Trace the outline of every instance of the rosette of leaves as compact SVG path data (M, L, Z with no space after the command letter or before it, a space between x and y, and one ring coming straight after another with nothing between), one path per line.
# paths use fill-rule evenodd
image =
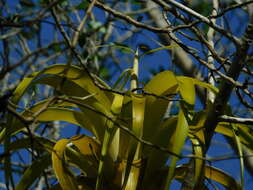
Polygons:
M91 190L122 189L126 190L145 189L168 189L173 179L183 182L189 165L179 165L178 161L184 158L181 153L187 139L191 140L194 166L194 172L193 187L201 181L207 179L216 181L229 189L240 189L240 185L231 177L223 171L205 164L204 153L205 144L204 129L203 125L206 117L206 111L194 112L195 100L195 86L197 85L217 93L217 89L208 84L189 77L175 76L173 72L169 71L162 72L153 77L141 90L133 90L117 93L119 84L125 85L131 74L131 68L121 76L117 82L115 89L109 86L99 78L91 75L79 67L60 64L48 67L23 79L15 91L10 101L18 106L24 94L30 88L39 84L48 85L56 90L59 94L39 102L22 112L17 112L20 116L9 114L6 127L0 132L0 140L4 143L5 151L9 152L32 147L42 153L26 170L16 186L16 190L28 189L42 174L45 169L51 166L59 183L50 189L76 190L80 189ZM11 137L27 130L27 126L34 122L40 123L52 121L63 121L77 125L90 132L93 136L78 135L67 139L61 139L56 142L44 137L33 135L31 144L31 137L26 137L11 141ZM223 122L217 126L216 131L236 141L239 148L243 145L253 150L252 136L247 126L239 125L233 125ZM165 119L164 117L171 99L176 96L180 97L178 114ZM6 180L10 179L11 165L9 158L5 158L5 176Z

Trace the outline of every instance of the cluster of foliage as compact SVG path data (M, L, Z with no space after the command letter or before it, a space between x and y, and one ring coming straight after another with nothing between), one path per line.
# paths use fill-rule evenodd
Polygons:
M198 1L152 0L148 1L132 0L119 2L92 0L88 1L46 0L37 1L27 0L20 0L16 2L0 1L1 12L0 17L0 38L1 42L0 53L1 57L0 86L3 92L0 101L1 120L0 137L1 148L4 152L0 156L1 170L4 177L3 185L5 189L24 190L34 188L38 189L89 190L119 189L130 190L172 189L175 181L179 182L183 189L212 189L217 187L236 190L243 189L245 185L245 167L252 173L251 156L253 149L253 120L245 117L252 117L252 84L251 44L253 40L251 23L253 19L252 0L238 2ZM208 152L216 133L224 136L234 153L223 158L209 157ZM227 162L236 157L240 166L240 182L231 174L209 164L223 159ZM228 22L226 16L232 12L242 16L243 24L235 28L222 23ZM157 65L159 56L169 57L179 69L169 69L163 64ZM59 133L63 125L73 130L77 128L77 134L64 137ZM140 33L141 38L137 44L133 42ZM238 108L243 108L246 114L242 113ZM189 76L178 76L179 72ZM157 37L151 37L150 31ZM185 146L191 147L185 152ZM153 49L154 44L160 46ZM126 61L131 66L125 66ZM148 70L149 74L142 74ZM169 55L162 53L168 51Z
M108 86L100 79L97 87L89 74L76 66L54 65L40 72L31 75L23 80L14 92L11 102L17 104L27 89L36 84L45 84L54 87L60 95L54 96L37 103L22 113L23 120L12 116L8 120L7 126L13 126L3 130L0 136L6 140L29 127L24 121L30 118L32 122L46 122L58 120L76 124L88 130L93 134L94 138L82 135L73 136L69 139L61 139L54 143L46 138L34 136L23 138L8 144L8 150L12 151L23 148L32 148L41 152L41 158L37 160L28 168L15 189L27 189L33 182L51 164L50 153L52 157L52 165L62 189L137 189L141 188L146 189L163 188L167 189L173 178L184 181L187 165L176 167L176 162L185 157L180 154L187 137L191 140L193 147L193 156L187 156L194 159L194 175L193 186L201 182L200 178L204 176L219 182L230 189L240 189L236 181L225 173L213 167L205 165L205 160L203 156L205 145L203 122L207 116L205 110L196 113L193 109L195 102L195 84L217 93L217 89L208 84L189 77L176 77L171 71L165 71L157 75L148 82L139 93L137 88L121 93L115 91ZM220 123L215 130L233 139L238 138L247 145L246 135L248 127L226 123ZM179 114L163 119L171 99L179 93L180 98ZM81 170L82 176L76 176L69 167L69 163ZM171 163L167 166L168 157Z

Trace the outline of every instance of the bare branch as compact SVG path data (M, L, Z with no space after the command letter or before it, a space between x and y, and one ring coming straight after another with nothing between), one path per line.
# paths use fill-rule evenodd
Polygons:
M219 115L219 120L217 121L222 122L236 123L248 125L253 125L253 119L251 118L246 118L234 117L225 115L221 115L220 117Z

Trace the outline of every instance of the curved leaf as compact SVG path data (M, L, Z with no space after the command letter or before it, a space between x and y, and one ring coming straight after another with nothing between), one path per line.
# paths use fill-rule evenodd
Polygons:
M61 139L55 144L54 149L52 153L52 163L54 171L59 182L63 190L78 190L77 182L71 173L67 168L65 157L65 149L67 145L70 141L69 139Z
M156 75L145 85L144 90L144 91L158 95L165 95L174 94L178 86L178 83L176 78L172 72L170 71L165 71Z
M219 183L225 187L230 190L241 190L241 186L235 181L235 179L223 171L217 168L211 166L207 166L207 164L204 169L205 171L205 177L215 181ZM176 168L175 177L175 179L179 180L183 180L185 176L186 171L188 170L188 166L184 165Z
M106 175L113 175L114 172L112 171L111 166L107 163L106 167L105 164L105 158L110 159L110 158L113 160L117 158L119 151L119 133L117 132L118 128L114 127L114 123L119 115L121 111L124 99L124 96L123 96L119 94L115 94L112 105L111 106L111 114L112 121L107 120L106 124L106 128L102 145L101 154L102 159L100 159L99 164L98 172L98 176L96 184L96 190L98 190L102 189L103 180L103 176ZM114 142L114 144L111 143Z
M179 91L181 95L183 100L190 105L194 105L195 103L195 88L192 78L186 77L177 77L179 87Z
M82 105L86 105L86 107L78 106L74 104L62 101L53 105L59 107L50 107L41 112L35 119L40 122L57 121L64 121L78 125L83 127L94 134L101 142L103 137L105 128L103 127L105 123L106 119L102 114L103 112L101 111L99 103L93 102L93 100L74 100ZM32 116L31 112L35 113L40 111L47 104L48 100L43 101L38 103L29 109L28 111L23 113L23 117L30 117ZM10 131L13 135L26 126L19 120L17 119L13 121L13 126ZM82 112L71 109L64 107L79 107Z
M236 133L239 137L241 142L242 143L248 148L252 151L253 151L253 130L248 126L241 124L232 124L236 126ZM234 136L232 128L230 123L223 122L219 122L215 130L215 132L220 133L229 137L233 139L234 139Z
M145 115L145 117L143 129L143 137L144 139L149 141L152 142L154 141L154 138L160 129L158 127L161 121L162 121L168 107L169 101L161 98L157 98L150 96L146 96Z
M205 166L205 175L206 177L215 181L221 184L231 190L241 190L241 188L239 184L235 181L235 179L228 174L217 168L209 166Z
M195 158L194 163L194 184L199 183L200 183L199 179L201 176L204 170L203 171L203 167L205 163L203 159L201 159ZM201 158L202 158L204 154L202 153L204 152L203 147L204 149L203 144L201 144L199 139L196 137L191 137L190 140L191 140L194 152L194 156L195 155Z
M42 83L46 84L51 85L58 90L62 90L64 91L62 92L72 90L70 91L75 92L73 87L70 90L68 82L71 81L73 82L80 87L85 91L91 94L96 94L96 99L109 108L110 106L110 98L101 90L96 86L95 85L91 79L88 73L87 73L83 70L77 67L72 65L70 66L59 64L60 65L55 65L48 67L40 72L33 73L33 74L26 78L22 81L14 92L11 101L16 104L20 99L27 89L34 85L38 83ZM87 94L83 94L80 96L84 96Z
M49 108L39 114L36 118L37 121L40 122L59 121L65 121L74 124L78 125L83 126L88 130L92 132L95 130L93 128L92 130L92 125L88 125L91 123L87 123L87 121L85 118L83 113L82 112L66 108L51 107ZM14 125L11 131L12 134L16 133L26 126L19 120L15 120L15 123L12 125ZM36 110L36 107L32 107L35 109L31 109L31 111Z
M88 177L89 176L95 177L97 174L98 164L100 156L100 145L91 137L83 135L78 135L71 138L71 142L75 145L83 156L86 161L86 162L91 163L85 170L85 171ZM81 165L84 165L86 163L82 162ZM82 168L84 166L80 167ZM90 168L91 167L93 168Z
M138 180L139 170L138 168L132 167L134 159L135 160L137 160L141 158L141 143L139 142L135 139L131 138L130 141L129 145L129 149L124 179L123 183L123 187L127 190L136 189L138 184ZM133 117L132 131L137 137L142 138L143 133L143 129L145 112L146 98L142 96L132 94L132 115L133 113L132 119Z
M146 168L142 185L144 186L144 189L148 189L150 185L150 183L149 182L153 180L154 176L153 177L154 173L155 173L163 168L168 160L168 154L159 150L155 149L151 149L151 151L147 154L144 155L149 157ZM167 147L170 152L173 146L173 141L177 124L177 117L172 117L168 119L160 123L161 124L157 127L158 129L157 135L155 137L154 144L155 144L161 147ZM163 182L165 180L166 176L163 178ZM156 187L159 189L161 188Z
M243 153L242 146L241 144L239 135L237 133L237 127L233 124L231 124L233 129L233 132L235 140L236 145L238 150L237 150L240 157L240 166L241 182L241 186L244 187L244 164Z
M48 139L41 137L33 136L32 140L33 142L33 148L37 150L41 150L40 149L47 151L49 154L53 150L54 142L53 142ZM32 144L31 142L31 138L29 137L25 138L19 139L18 140L11 142L10 147L10 151L16 151L20 149L29 148L31 148Z
M21 179L18 183L15 189L18 190L23 190L27 189L34 183L36 179L40 177L45 169L51 164L51 159L49 154L43 155L40 159L33 161L32 165L28 168L26 169L24 174L23 174Z
M177 127L176 128L175 135L173 140L174 144L173 142L172 152L179 155L180 154L186 139L188 132L188 124L185 116L183 111L181 109L178 115ZM169 189L170 184L173 177L176 166L176 162L177 162L179 158L175 156L171 156L171 158L169 170L166 180L165 189Z

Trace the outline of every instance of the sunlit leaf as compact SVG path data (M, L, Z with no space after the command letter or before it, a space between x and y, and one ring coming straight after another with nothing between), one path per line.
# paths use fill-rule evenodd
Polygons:
M200 182L199 179L203 173L203 167L205 163L204 159L202 159L201 158L203 158L204 152L204 147L202 143L201 145L201 143L197 136L195 138L194 136L190 138L190 139L192 143L194 154L194 155L198 157L201 159L196 158L195 157L194 164L194 179L193 183L195 184L199 182Z
M173 73L170 71L165 71L163 72L162 72L157 75L156 75L145 85L144 90L150 93L153 93L157 95L167 95L174 94L178 86L177 80Z
M230 190L241 190L241 188L239 184L237 183L235 179L228 174L221 170L217 168L211 166L205 165L204 171L205 169L205 177L215 181L219 183L225 187ZM183 165L176 168L175 173L175 179L179 180L183 180L185 176L187 169L188 171L188 167L187 165Z
M172 152L179 155L180 154L186 139L188 132L188 124L185 116L183 111L181 110L179 111L177 125L174 138L173 140L174 144L173 142ZM176 164L179 158L175 156L171 156L170 163L169 171L167 177L166 182L165 189L169 189L169 187L173 178L174 173L176 166Z
M139 170L132 167L133 161L136 160L140 159L141 153L141 143L140 143L134 139L130 139L130 143L129 145L130 147L128 155L127 162L124 179L123 186L127 190L135 189L137 187L138 183L138 176ZM132 110L133 118L132 131L137 137L142 138L143 132L144 119L146 98L144 97L140 97L137 95L132 94L132 99L132 106L133 112Z
M115 94L111 107L112 117L112 121L107 120L106 124L106 128L102 146L101 155L101 157L104 159L100 159L99 164L98 172L98 176L96 184L96 190L100 190L102 187L103 179L103 175L113 175L113 173L111 169L109 169L110 172L105 174L105 172L109 170L106 168L110 168L109 163L106 167L105 164L105 157L109 157L113 160L117 158L119 151L119 133L117 132L118 128L114 127L114 123L119 115L121 111L124 99L124 96L123 96L119 94ZM110 148L113 146L115 148ZM114 142L114 144L111 143Z
M187 77L177 77L179 88L179 90L183 100L190 105L194 105L195 101L195 87L193 82L191 78Z
M34 73L26 78L20 83L15 91L14 91L12 99L11 99L13 103L17 103L28 88L37 83L42 83L50 85L59 90L64 92L64 91L68 92L72 91L72 96L76 85L80 87L82 89L83 93L78 96L83 96L87 95L87 92L91 94L96 94L95 98L99 100L100 102L106 106L110 107L110 98L94 84L88 73L78 67L74 66L60 65L54 65L49 67L48 67L40 72ZM67 84L71 82L72 82L76 84L73 88L69 88L70 84Z

